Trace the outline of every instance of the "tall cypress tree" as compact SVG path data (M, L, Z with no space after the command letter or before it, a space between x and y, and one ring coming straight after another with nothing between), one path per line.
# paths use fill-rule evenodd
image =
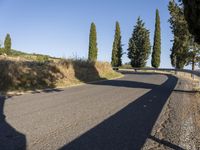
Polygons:
M149 56L151 50L149 34L149 30L146 29L143 22L139 17L133 31L132 36L129 41L128 56L131 61L132 68L133 67L145 67L146 65L147 60Z
M199 0L180 0L178 1L182 1L184 5L184 11L185 17L188 23L189 27L189 29L190 33L194 35L195 39L195 41L199 43L200 44L200 16L199 14L200 10L200 4Z
M121 58L123 54L122 49L121 38L121 34L119 22L116 22L116 26L114 39L112 51L112 58L111 63L113 67L118 67L122 65L122 60Z
M97 47L97 38L96 27L94 23L92 21L91 25L89 39L89 47L88 60L91 61L96 61L97 59L98 48Z
M4 45L4 54L5 52L8 56L11 52L11 38L9 34L7 34L5 38Z
M156 13L156 19L155 28L154 39L153 50L152 55L152 59L151 61L152 67L157 68L160 66L160 62L161 46L161 36L160 21L159 11L157 8Z
M183 0L183 3L185 7L183 9L183 6L181 2L182 0L179 0L179 4L176 3L175 0L171 0L169 4L169 9L171 17L169 21L170 21L171 25L171 28L174 35L174 41L173 46L171 50L172 52L170 58L171 56L171 61L173 66L181 69L186 65L192 65L192 70L195 70L195 66L200 63L200 45L197 43L200 42L199 30L200 28L198 29L199 24L198 19L198 10L200 10L200 7L198 7L198 0ZM189 25L189 29L188 31L188 27ZM193 35L189 34L192 33Z
M191 38L191 36L188 30L188 25L184 17L184 15L183 8L177 4L174 0L170 0L168 8L171 16L169 20L169 21L171 25L172 32L174 35L173 46L171 50L171 56L170 54L171 62L172 66L173 66L179 69L183 69L187 62L188 54L189 50L189 46Z

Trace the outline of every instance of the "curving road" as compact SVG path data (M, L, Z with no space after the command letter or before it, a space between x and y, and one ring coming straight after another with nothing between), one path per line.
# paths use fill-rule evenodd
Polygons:
M21 96L13 97L7 99L1 98L0 103L0 149L40 149L51 150L55 149L72 150L120 150L141 149L149 137L150 137L151 131L161 113L164 106L177 83L177 78L167 75L154 74L136 73L125 73L124 77L120 79L105 81L59 90L51 90L40 93L26 94Z

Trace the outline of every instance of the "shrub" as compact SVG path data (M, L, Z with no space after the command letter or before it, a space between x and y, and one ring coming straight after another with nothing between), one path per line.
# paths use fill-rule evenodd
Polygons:
M45 55L37 55L36 60L41 63L49 62L49 57Z

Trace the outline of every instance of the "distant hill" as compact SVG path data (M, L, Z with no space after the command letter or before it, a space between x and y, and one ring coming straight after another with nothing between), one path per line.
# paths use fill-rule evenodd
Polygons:
M26 53L21 51L15 50L12 49L11 51L12 55L16 56L27 55L31 55L33 54Z
M14 57L18 57L23 58L29 60L33 60L38 61L36 60L43 61L52 60L54 61L59 60L62 58L53 57L48 55L40 54L32 53L28 53L21 51L12 49L11 52L11 56Z

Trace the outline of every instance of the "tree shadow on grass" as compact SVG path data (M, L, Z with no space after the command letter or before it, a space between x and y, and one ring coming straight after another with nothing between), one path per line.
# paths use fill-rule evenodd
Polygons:
M173 91L177 83L177 78L172 76L168 76L168 79L163 84L159 86L155 85L156 86L146 84L142 82L143 86L136 84L141 87L151 88L151 91L138 98L138 99L131 103L121 110L85 133L71 142L59 149L64 150L122 150L128 150L132 149L137 150L141 149L145 143L145 142L150 136L152 129L172 91ZM102 85L108 85L117 86L112 82L103 82ZM128 82L120 81L120 86L127 86ZM102 84L96 84L101 85Z
M23 134L17 131L6 121L6 117L3 110L5 101L6 100L5 97L0 97L0 149L3 150L25 150L26 148L26 136Z
M82 60L74 60L73 62L72 60L72 64L75 72L75 77L79 80L85 83L93 81L101 80L105 80L107 78L101 78L98 71L95 66L95 62L93 62Z

